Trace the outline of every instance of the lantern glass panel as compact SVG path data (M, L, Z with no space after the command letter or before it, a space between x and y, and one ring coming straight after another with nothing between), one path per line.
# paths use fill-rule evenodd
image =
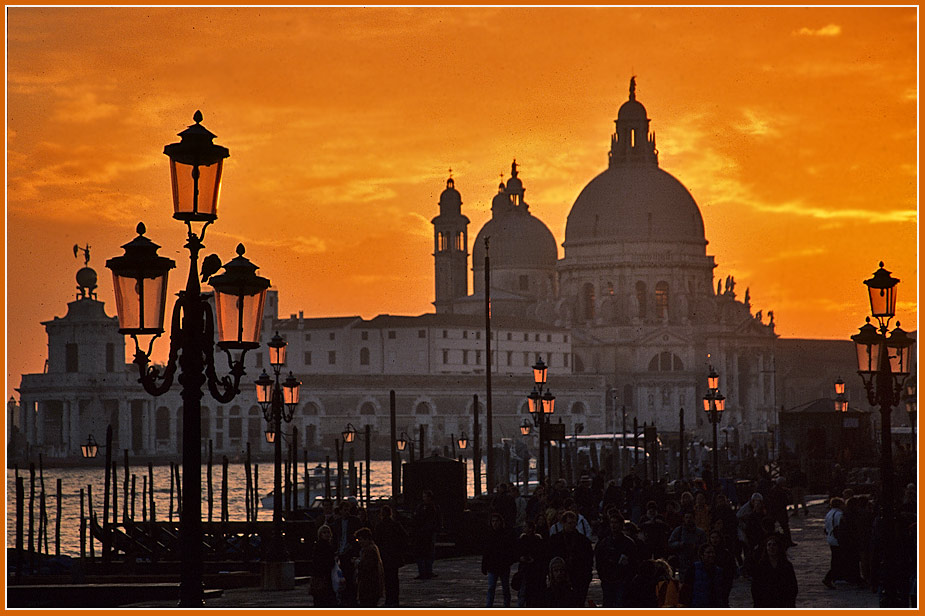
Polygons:
M466 449L468 445L468 439L464 437L458 439L457 444L460 449Z
M703 400L703 407L704 411L709 412L711 409L710 402L711 404L711 399L708 397L704 397Z
M541 361L537 361L539 362L533 367L534 381L537 386L543 386L546 384L548 367Z
M835 400L835 408L836 412L846 412L848 408L848 403L844 400Z
M528 397L528 408L530 413L534 414L538 412L538 402L541 400L535 389Z
M725 399L723 395L718 395L715 401L716 406L716 410L719 414L725 410Z
M910 371L909 360L910 362L911 347L907 346L897 347L891 347L888 342L887 346L889 355L890 367L891 373L895 376L908 375Z
M294 406L299 403L301 382L296 381L293 383L288 380L283 386L284 402L288 405Z
M257 401L262 405L268 405L272 401L273 383L262 383L258 381L256 385Z
M271 444L276 442L275 441L276 434L275 432L271 430L267 430L265 433L266 442Z
M269 359L271 366L280 367L286 363L286 351L287 345L283 345L278 347L274 346L269 346Z
M859 372L866 373L871 373L879 370L880 358L880 344L869 344L862 342L857 342L856 347Z
M214 220L217 216L217 207L219 198L223 161L220 160L210 165L194 165L184 164L171 159L170 168L174 207L174 218L179 220L192 221L205 221Z
M266 293L265 289L253 295L238 295L221 292L215 289L215 300L219 342L224 346L232 348L256 348L259 343Z
M845 392L845 383L840 379L835 382L835 391L836 395L843 395Z
M344 442L349 443L353 443L355 439L356 431L347 429L342 434Z
M114 271L113 276L117 312L119 320L119 332L125 334L163 334L167 291L167 273L151 278L137 278L118 275Z
M895 315L896 295L896 285L888 288L880 288L869 286L869 294L870 298L871 312L874 317L882 318L887 317L891 318Z
M712 371L708 376L708 388L714 390L718 388L719 375Z
M555 397L548 395L547 391L547 395L543 397L542 402L542 407L544 415L550 415L554 413L555 407Z
M400 438L396 440L396 447L398 451L404 451L406 448L407 444L407 440L403 438Z

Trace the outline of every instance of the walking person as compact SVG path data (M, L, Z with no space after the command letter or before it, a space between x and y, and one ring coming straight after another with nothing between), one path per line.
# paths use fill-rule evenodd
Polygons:
M541 607L575 608L583 606L583 601L580 593L573 587L565 560L557 556L550 560L548 568L548 579Z
M630 583L636 573L639 560L636 544L631 538L624 533L624 520L620 512L615 509L609 513L610 534L599 541L594 550L595 561L603 595L603 608L625 607Z
M692 508L684 512L682 524L674 529L668 541L669 553L675 555L678 560L678 571L683 573L692 566L697 559L700 547L707 543L708 538L705 532L696 526L694 519L694 513Z
M699 558L687 570L682 576L681 591L681 602L684 606L699 608L707 607L712 608L724 607L724 589L723 572L716 564L716 551L712 544L702 544L699 550Z
M792 563L787 559L786 552L787 539L776 534L768 537L765 542L765 550L763 555L756 564L753 571L751 590L754 608L791 608L796 607L796 597L798 593L798 584Z
M359 555L355 567L356 575L357 605L362 608L367 607L376 607L385 590L383 565L378 548L373 541L372 533L369 529L364 527L356 531L355 535L359 548Z
M833 497L830 502L830 508L825 517L824 528L825 535L831 551L830 568L823 580L823 584L830 589L835 589L834 581L845 578L844 569L844 560L840 538L842 532L841 525L843 518L844 501L838 497Z
M318 528L316 539L312 546L310 566L310 593L313 598L313 606L318 607L338 607L336 594L332 579L332 573L336 564L332 530L329 526L323 525Z
M497 511L491 514L490 523L490 529L485 537L485 546L481 566L482 574L488 576L488 584L485 607L493 607L497 585L500 581L502 590L504 607L511 607L510 576L511 565L517 560L516 549L516 541L512 529L508 527L504 517L501 513Z
M566 511L563 515L563 528L562 532L551 535L548 542L550 557L560 557L565 561L567 573L573 588L580 598L579 606L583 606L587 596L588 588L592 579L594 555L591 541L577 530L578 515L572 511Z
M549 559L546 555L546 545L541 535L536 532L535 522L528 519L525 523L524 530L517 542L518 568L514 576L518 578L516 585L512 578L512 587L518 591L518 607L540 607L542 603L546 585L547 565Z
M441 518L439 509L433 499L433 494L431 490L425 489L422 494L422 502L417 506L414 516L414 531L412 536L418 568L418 575L415 579L427 580L438 576L433 571L433 565L435 558L435 546L437 533L441 526Z
M385 591L384 607L398 607L400 586L399 579L399 569L404 563L404 555L408 545L408 534L398 521L394 517L394 513L390 505L383 505L379 513L380 519L373 532L373 538L379 550L383 566Z

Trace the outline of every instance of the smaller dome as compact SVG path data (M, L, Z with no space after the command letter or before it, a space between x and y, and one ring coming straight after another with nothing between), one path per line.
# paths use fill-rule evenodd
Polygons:
M491 208L493 215L503 213L510 209L510 198L504 191L504 185L500 184L499 191L492 200Z
M647 113L645 107L640 103L634 99L625 102L620 108L618 114L618 120L647 120Z
M473 270L484 271L484 239L487 235L490 239L489 249L493 268L543 268L554 269L558 256L556 241L552 233L542 221L525 211L516 211L503 216L495 217L488 221L479 232L473 245Z
M449 178L446 184L446 188L441 194L439 203L442 205L454 205L459 206L462 202L460 193L455 188L455 184L453 178Z

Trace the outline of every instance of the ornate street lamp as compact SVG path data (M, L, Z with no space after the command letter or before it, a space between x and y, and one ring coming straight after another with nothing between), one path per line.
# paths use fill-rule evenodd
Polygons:
M904 383L910 372L911 348L914 342L899 325L887 336L890 321L895 315L897 279L879 263L879 268L870 279L863 281L868 288L872 315L879 321L879 330L870 323L870 318L852 338L857 349L858 372L862 379L870 405L880 405L881 423L881 493L882 549L880 607L908 607L908 597L900 580L897 527L895 513L891 420L892 408L901 401Z
M405 451L407 446L410 441L410 437L403 431L402 431L399 437L396 441L396 447L398 451Z
M81 452L83 458L96 458L98 451L98 446L94 439L92 434L90 434L86 443L81 446Z
M223 266L217 254L204 257L200 271L199 255L207 227L216 220L222 162L229 155L227 149L211 142L216 136L201 126L202 114L196 111L194 124L179 134L181 141L163 148L170 161L175 218L186 223L190 266L185 289L179 292L171 315L169 356L165 367L149 366L153 343L164 331L168 271L176 266L171 259L156 255L159 246L144 236L146 230L142 222L135 228L139 236L123 246L124 255L110 258L105 265L112 271L120 333L130 336L135 343L134 362L138 367L143 388L155 397L169 391L179 368L183 403L182 436L184 485L180 521L180 607L201 607L203 603L203 583L201 505L201 403L203 384L219 403L229 403L239 392L246 351L258 347L265 295L271 281L256 274L257 267L244 257L244 245L238 245L237 257ZM213 357L217 329L218 347L227 353L230 375L218 378ZM217 318L200 286L200 275L213 286ZM142 350L137 336L152 335L147 351ZM205 222L198 234L193 231L192 222Z
M703 400L704 411L708 413L710 422L713 429L713 450L712 454L713 462L713 475L714 491L720 492L720 481L718 447L718 425L722 414L725 409L725 398L719 390L719 375L714 371L712 364L707 378L708 382L708 391Z
M539 442L537 462L538 480L541 485L545 479L545 450L546 446L544 428L555 409L555 398L548 389L544 391L546 386L548 369L542 358L538 358L536 364L532 367L534 376L534 388L527 398L529 411L533 418L535 425L538 429Z
M282 538L282 511L283 507L282 466L282 422L291 422L300 397L301 382L290 372L285 381L280 380L281 371L285 363L287 342L277 332L268 344L270 365L273 372L272 377L264 370L255 382L257 401L267 422L266 440L274 446L273 530L272 536L264 565L262 584L264 589L290 589L294 587L294 565L290 565ZM291 580L288 572L291 567L293 572Z
M342 432L342 436L345 443L353 443L356 437L356 430L353 426L352 423L348 423L346 429Z

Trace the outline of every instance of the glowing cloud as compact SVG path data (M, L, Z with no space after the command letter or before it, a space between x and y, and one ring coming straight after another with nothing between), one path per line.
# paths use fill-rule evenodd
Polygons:
M841 26L834 24L830 24L818 29L813 29L806 27L801 28L793 33L798 36L835 37L841 35Z

